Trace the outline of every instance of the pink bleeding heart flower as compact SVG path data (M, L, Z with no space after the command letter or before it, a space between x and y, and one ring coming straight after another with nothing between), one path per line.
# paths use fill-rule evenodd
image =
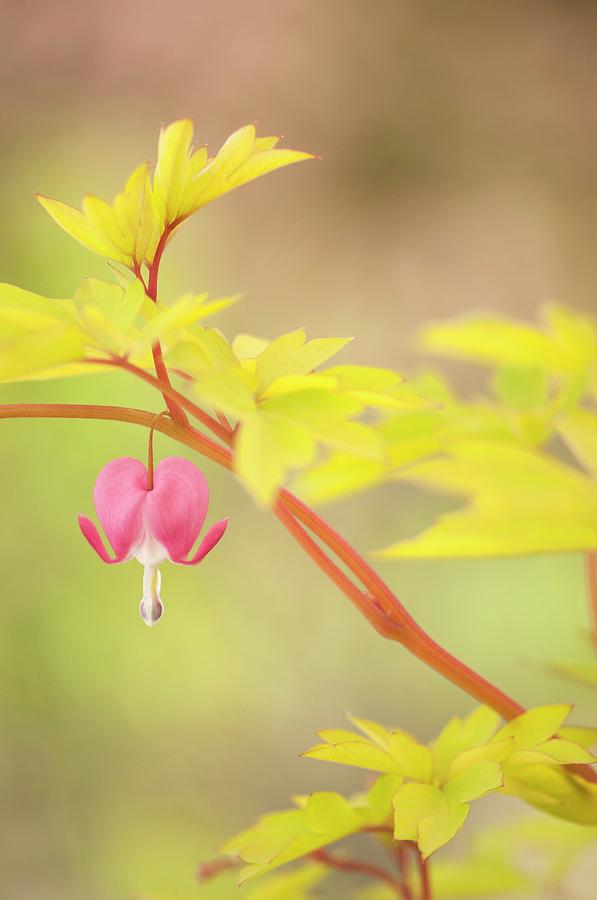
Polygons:
M198 565L224 535L229 519L222 519L209 528L194 555L189 558L189 554L204 524L209 502L209 489L205 477L199 468L184 458L169 457L162 460L151 475L143 463L131 456L111 460L100 472L95 483L93 497L98 517L115 554L113 558L107 552L96 527L88 517L79 514L78 523L84 536L103 561L110 564L124 562L134 557L144 566L143 593L140 605L140 615L149 626L155 625L163 613L163 604L160 595L161 574L158 567L167 559L180 565Z

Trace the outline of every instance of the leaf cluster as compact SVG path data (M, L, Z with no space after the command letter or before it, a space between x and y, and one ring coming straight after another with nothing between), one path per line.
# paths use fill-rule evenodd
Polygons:
M380 773L367 793L345 798L336 793L320 792L296 799L296 808L268 815L227 842L223 851L244 861L241 880L267 873L287 863L309 856L323 847L360 832L377 831L385 839L416 844L424 859L449 842L461 829L468 815L470 803L496 791L520 798L563 819L597 827L596 789L573 774L567 766L596 760L587 748L597 742L597 730L564 724L572 708L564 704L533 708L503 726L495 712L482 706L465 718L454 717L427 746L405 731L389 728L372 721L354 717L349 718L357 730L330 729L319 732L322 742L306 751L302 756Z
M61 201L38 195L38 200L59 226L91 251L122 264L134 272L138 271L142 264L150 265L178 226L205 205L234 189L276 169L313 157L309 153L277 148L279 138L275 136L257 138L255 125L244 126L232 134L214 157L210 157L206 146L194 147L194 128L191 119L175 121L161 130L159 139L157 161L152 175L150 162L140 164L128 179L122 192L116 195L111 205L93 194L84 195L81 211Z

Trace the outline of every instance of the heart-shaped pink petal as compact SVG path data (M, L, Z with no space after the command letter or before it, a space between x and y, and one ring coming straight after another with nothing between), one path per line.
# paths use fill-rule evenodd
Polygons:
M209 500L209 489L205 477L199 468L184 458L176 457L168 457L160 462L154 471L154 488L147 495L147 526L152 535L166 550L171 561L178 561L186 557L196 540L205 521Z
M143 537L143 519L144 505L147 494L147 469L138 459L123 457L111 461L99 472L94 489L94 502L99 519L107 537L115 552L117 561L121 561L129 558ZM83 516L83 522L80 522L83 533L97 552L101 556L93 534ZM97 530L93 529L98 538Z

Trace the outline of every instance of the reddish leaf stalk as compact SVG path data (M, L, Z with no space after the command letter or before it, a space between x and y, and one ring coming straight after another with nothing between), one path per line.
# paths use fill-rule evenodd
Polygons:
M419 869L421 884L421 900L432 900L431 883L430 885L429 869L428 862L417 849L417 857L419 865Z
M404 900L414 900L413 894L408 882L409 868L409 847L407 843L402 841L398 842L394 841L393 846L394 858L399 871L403 886Z
M162 256L169 238L179 222L175 221L165 227L157 246L152 263L148 268L148 280L146 288L147 296L155 303L157 298L159 271ZM164 360L160 342L156 341L152 348L152 353L157 377L163 387L171 387L170 378ZM187 416L176 400L167 391L163 392L164 399L173 418L179 424L184 425L188 424ZM144 284L140 271L135 273L143 285Z
M242 860L231 857L223 857L216 859L201 863L197 866L196 877L200 883L204 883L217 877L225 872L236 869L243 865Z
M320 849L310 854L311 858L329 867L348 873L365 875L376 880L381 881L388 885L395 891L397 895L405 900L408 895L404 893L403 884L383 868L366 862L340 858L330 853L324 849Z

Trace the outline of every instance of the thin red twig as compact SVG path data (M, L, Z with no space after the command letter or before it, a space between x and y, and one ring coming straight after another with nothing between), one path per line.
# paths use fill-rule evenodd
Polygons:
M400 873L400 877L404 887L404 900L414 900L414 896L409 883L409 872L410 868L409 863L409 847L407 842L398 842L394 841L392 846L394 859Z
M324 849L320 849L310 854L311 858L329 867L348 873L365 875L376 880L383 882L392 888L400 898L405 898L402 883L383 868L366 862L341 858L334 855Z
M219 876L225 872L236 869L244 864L241 859L230 857L222 857L217 859L204 862L199 864L196 871L196 878L200 883L204 883Z
M419 851L417 854L421 884L421 900L432 900L432 894L428 862Z
M178 223L176 221L166 226L157 245L153 260L149 266L146 290L147 296L155 303L157 299L159 272L160 265L163 253L170 237ZM156 341L151 348L157 377L163 387L171 387L170 377L164 361L160 342ZM163 391L164 399L173 418L179 424L184 425L188 423L187 417L183 409L168 391ZM138 277L145 286L139 269Z

